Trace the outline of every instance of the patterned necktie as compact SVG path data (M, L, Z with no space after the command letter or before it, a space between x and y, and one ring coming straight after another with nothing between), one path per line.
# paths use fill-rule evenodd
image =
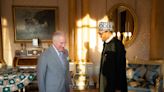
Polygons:
M64 53L63 52L59 52L59 57L61 61L61 62L65 69L65 60Z

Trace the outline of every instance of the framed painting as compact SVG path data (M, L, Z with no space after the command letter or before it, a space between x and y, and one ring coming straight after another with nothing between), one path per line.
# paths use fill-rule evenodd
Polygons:
M56 7L47 7L29 6L13 6L13 16L14 34L15 42L31 42L33 38L37 38L42 42L47 42L51 41L51 37L54 31L56 31L58 27L58 8Z

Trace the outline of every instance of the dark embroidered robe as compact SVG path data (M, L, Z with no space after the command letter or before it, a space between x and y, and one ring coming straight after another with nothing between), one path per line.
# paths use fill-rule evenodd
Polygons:
M99 79L100 85L100 92L115 92L116 90L120 90L122 92L127 92L127 88L126 71L126 52L124 46L121 41L120 42L117 38L113 38L110 42L105 44L103 50L101 58L100 75L100 81Z

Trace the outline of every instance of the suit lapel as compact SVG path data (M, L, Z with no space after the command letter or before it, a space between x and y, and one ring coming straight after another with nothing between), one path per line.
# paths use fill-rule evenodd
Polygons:
M59 56L53 46L49 47L51 48L52 54L54 58L54 61L58 63L59 66L60 64L60 68L61 66L64 70L65 69L63 65L62 66L62 62L59 57ZM63 59L65 60L65 58ZM66 61L64 61L64 62L65 62Z

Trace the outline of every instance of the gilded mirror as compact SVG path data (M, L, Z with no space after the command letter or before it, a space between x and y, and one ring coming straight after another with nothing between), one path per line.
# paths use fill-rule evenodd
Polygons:
M115 32L114 32L116 37L122 41L124 43L125 47L127 47L131 45L134 41L136 37L137 29L137 18L135 13L131 7L130 9L127 5L123 4L118 4L114 6L109 10L109 12L107 13L109 20L110 21L114 22L114 28Z

